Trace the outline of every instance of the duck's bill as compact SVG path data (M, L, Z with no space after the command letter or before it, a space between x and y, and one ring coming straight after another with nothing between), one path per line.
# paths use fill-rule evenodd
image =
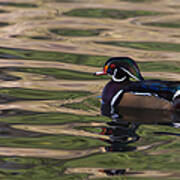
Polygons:
M107 75L107 73L102 71L103 72L95 72L94 75L96 76L103 75Z

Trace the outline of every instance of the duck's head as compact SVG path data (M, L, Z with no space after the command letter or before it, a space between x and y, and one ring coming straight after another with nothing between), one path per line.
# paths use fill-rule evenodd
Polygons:
M96 72L95 75L107 75L111 76L113 81L118 82L122 82L129 79L130 78L132 78L139 81L143 80L143 78L137 65L135 61L132 59L128 57L112 57L114 58L110 58L104 65L103 70L102 72Z

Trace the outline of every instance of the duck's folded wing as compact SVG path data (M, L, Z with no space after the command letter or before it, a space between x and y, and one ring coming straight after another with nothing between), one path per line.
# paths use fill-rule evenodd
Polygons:
M179 90L180 92L180 82L165 81L157 80L143 80L145 81L141 81L132 83L125 87L124 92L131 92L144 93L148 93L156 96L156 95L169 101L173 101L173 99L175 95Z

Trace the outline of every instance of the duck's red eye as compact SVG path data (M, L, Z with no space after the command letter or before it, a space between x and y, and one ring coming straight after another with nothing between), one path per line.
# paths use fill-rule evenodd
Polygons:
M111 64L110 67L111 69L112 67L112 69L116 67L115 64Z

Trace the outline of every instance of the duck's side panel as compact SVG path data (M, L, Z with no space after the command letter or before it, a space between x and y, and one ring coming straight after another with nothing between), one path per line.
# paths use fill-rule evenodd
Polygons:
M130 93L124 93L123 97L119 104L119 107L126 107L140 109L146 109L163 110L172 110L172 104L168 101L158 97L153 96L137 95Z

